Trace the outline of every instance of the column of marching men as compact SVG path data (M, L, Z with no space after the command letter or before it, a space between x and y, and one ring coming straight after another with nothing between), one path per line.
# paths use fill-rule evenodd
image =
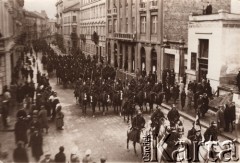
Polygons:
M178 110L189 110L194 109L196 114L196 120L193 124L193 128L188 132L188 138L191 142L204 140L206 141L211 140L218 141L219 127L220 121L212 121L210 126L206 131L202 138L199 119L205 117L205 115L209 109L209 100L212 96L212 90L209 81L203 80L200 84L193 80L186 84L186 75L184 75L183 80L179 83L175 82L175 77L174 70L164 69L162 76L162 81L156 81L156 75L151 73L147 77L144 72L135 79L129 80L116 78L116 69L107 64L98 63L96 58L92 58L81 53L78 55L64 56L53 53L52 54L43 56L43 62L47 69L56 70L56 75L58 79L58 83L63 84L65 88L70 85L74 85L74 93L76 100L82 110L83 116L87 116L87 109L90 108L91 112L91 116L96 117L96 112L100 112L102 115L106 115L112 106L114 113L124 116L124 121L126 117L128 123L131 119L132 125L131 130L129 135L129 139L139 143L140 133L145 125L145 121L141 114L144 109L152 114L151 117L151 126L157 131L153 131L158 134L159 126L163 123L161 118L168 119L170 126L170 130L168 131L172 136L168 143L168 147L166 150L174 151L173 145L182 136L184 131L182 122ZM160 107L164 99L167 104L172 101L173 105L172 108L167 115L166 118L161 111ZM228 107L233 109L235 108L234 104L228 104L224 107ZM180 108L176 109L176 105L179 99L180 104ZM232 116L231 120L227 120L233 122L234 120L234 116ZM154 104L158 104L156 108L153 108ZM232 125L232 131L234 128Z

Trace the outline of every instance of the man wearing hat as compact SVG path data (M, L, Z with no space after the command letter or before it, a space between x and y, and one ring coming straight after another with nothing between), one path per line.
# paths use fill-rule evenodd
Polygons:
M92 161L92 160L91 156L90 156L92 152L91 151L89 148L85 153L85 157L82 159L82 163L91 163Z
M134 133L135 137L134 135L133 141L138 142L140 141L140 133L143 128L144 128L145 124L145 120L143 116L142 115L142 114L141 110L138 110L137 114L132 120L132 128L134 132L135 130L136 136Z
M205 132L204 135L205 142L210 141L218 141L218 133L217 124L214 120L213 122L212 120L211 125Z
M209 106L209 100L206 93L204 93L202 99L202 117L204 117L208 110Z
M54 161L51 157L51 153L48 151L46 152L45 153L45 158L39 163L54 163Z
M160 127L160 123L162 118L166 118L165 117L162 111L161 111L159 106L157 106L153 113L151 117L152 124L150 125L153 127L155 127L155 135L158 136L159 131Z
M169 112L167 116L169 121L170 121L170 125L171 127L176 125L174 124L179 120L180 116L179 112L177 111L179 110L177 110L175 105L173 105L171 110Z

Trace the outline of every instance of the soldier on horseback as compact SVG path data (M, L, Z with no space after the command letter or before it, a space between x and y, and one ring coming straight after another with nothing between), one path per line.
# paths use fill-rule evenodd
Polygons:
M158 135L161 123L161 119L164 118L165 118L165 117L162 111L161 111L159 106L157 106L155 111L153 113L151 117L151 123L152 121L151 126L151 127L155 128L154 131L153 136L154 134L154 138L156 138Z
M140 135L142 130L145 126L145 120L143 116L142 117L142 112L139 110L141 109L139 109L136 116L132 119L132 124L129 134L128 132L127 147L128 150L128 144L129 140L132 140L133 141L134 151L136 154L136 150L135 146L137 142L138 144L140 141Z

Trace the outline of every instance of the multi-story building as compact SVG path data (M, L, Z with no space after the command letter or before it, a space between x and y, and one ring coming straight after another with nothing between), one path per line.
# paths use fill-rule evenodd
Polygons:
M59 34L63 34L63 30L62 32L63 28L62 27L63 21L62 17L63 5L63 0L58 0L58 2L56 4L56 11L57 9L56 18L57 19L56 22L57 20L56 24L57 32Z
M56 23L56 19L49 19L48 22L48 37L50 41L50 42L54 40L55 33L57 33Z
M27 42L30 43L34 40L41 38L46 38L48 36L48 32L49 30L47 22L48 22L48 18L45 12L46 11L41 11L43 12L39 13L35 11L34 12L28 11L25 10L24 13L25 13L24 26L24 32L26 33L27 37Z
M12 73L20 52L22 48L18 45L16 45L15 40L16 38L22 34L23 22L24 16L23 12L24 0L0 0L0 93L2 93L2 89L4 85L9 85L12 80Z
M106 21L107 33L106 35L107 39L106 44L107 46L108 62L118 68L130 73L134 72L138 67L140 71L145 69L147 73L152 72L156 72L158 80L161 80L162 71L167 68L174 71L178 80L183 76L186 66L186 59L188 44L188 19L191 12L203 13L203 6L207 6L207 1L191 0L188 1L182 0L177 1L173 0L163 1L165 0L123 0L119 1L115 0L107 0L107 23ZM230 5L230 0L221 0L217 2L213 0L209 0L213 7L213 12L216 12L220 9L229 9Z
M105 51L106 21L106 1L104 0L83 0L81 1L80 2L80 46L82 51L88 55L94 56L93 55L101 56L104 60L105 56ZM93 41L93 35L95 31L95 33L98 41L97 42Z
M70 6L69 6L63 10L62 15L63 22L62 26L63 28L63 32L64 44L68 52L70 52L73 47L77 47L78 43L78 32L79 16L80 4L81 3L77 2L76 3Z

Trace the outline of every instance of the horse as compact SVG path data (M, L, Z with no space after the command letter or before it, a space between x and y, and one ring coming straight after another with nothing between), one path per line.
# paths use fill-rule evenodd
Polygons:
M82 107L82 112L85 116L86 112L87 106L89 99L89 94L88 96L87 92L84 92L80 95L83 97L79 98L79 99L83 100L81 101Z
M125 122L125 118L127 115L127 123L128 123L131 116L131 120L132 120L135 110L135 106L133 105L135 105L132 99L130 99L125 102L124 103L122 108L123 110L124 120Z
M103 115L107 114L105 112L105 107L108 112L108 107L111 102L111 97L109 93L108 95L108 93L104 91L100 96L99 102L102 104L103 111Z
M114 110L114 112L115 112L119 113L120 117L122 113L122 108L123 96L123 92L121 91L117 91L117 92L113 94L112 102ZM118 109L119 107L119 111Z
M134 101L135 99L135 102L138 106L139 104L139 106L141 110L142 111L143 111L144 97L144 92L143 91L139 91L136 95Z
M143 154L143 146L144 140L146 137L146 136L150 134L151 137L151 130L150 123L145 124L147 125L146 127L140 130L140 140L138 141L135 136L137 136L134 134L137 134L136 129L135 131L131 129L131 127L130 125L127 131L127 150L129 150L129 141L132 141L133 143L134 151L135 155L137 155L136 146L137 142L140 146L141 150L141 154Z
M160 92L155 94L155 99L154 97L155 101L154 103L158 105L158 106L162 106L161 105L163 101L164 96L164 92Z
M92 107L92 114L94 118L95 116L95 110L97 103L97 94L95 93L91 93L89 96L89 101Z
M147 102L149 104L150 112L154 111L153 110L153 105L155 101L155 94L157 93L155 93L151 91L152 92L144 92L144 100L146 108L146 112L148 112L147 105L146 106Z

